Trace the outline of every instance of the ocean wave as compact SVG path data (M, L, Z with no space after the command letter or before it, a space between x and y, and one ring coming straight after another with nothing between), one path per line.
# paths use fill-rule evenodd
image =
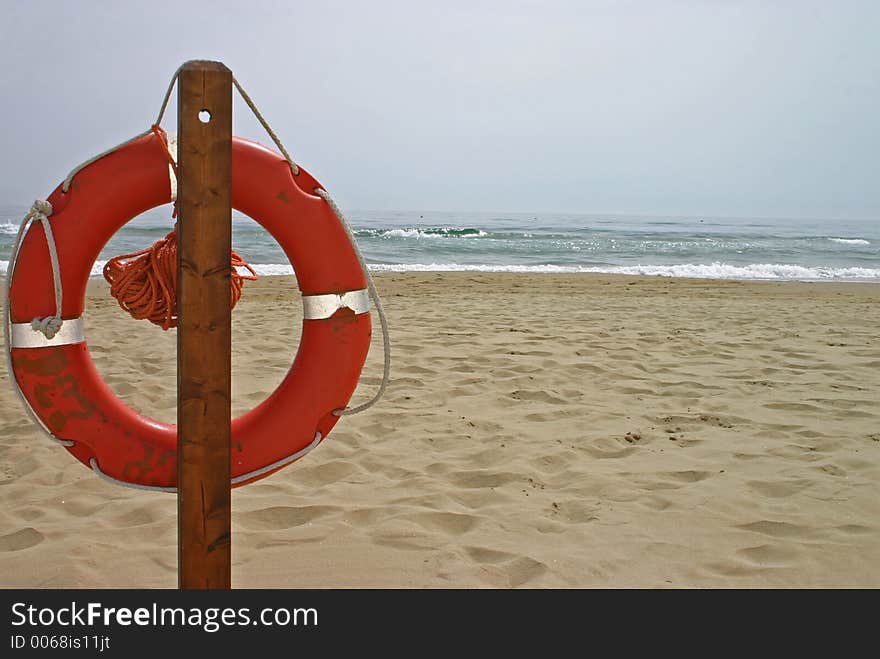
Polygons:
M833 242L844 244L859 245L871 245L870 241L864 239L858 238L844 238L830 237L827 239Z
M574 273L588 271L580 266L567 266L547 264L541 265L497 265L475 264L444 264L432 263L430 264L368 264L369 270L376 272L500 272L525 273Z
M19 229L19 225L9 222L2 222L0 225L0 235L17 235Z
M571 266L547 264L537 265L436 264L375 264L369 266L371 271L412 272L453 272L458 271L536 273L594 273L718 279L799 280L880 280L880 268L848 267L844 268L822 267L809 267L786 264L759 264L737 265L716 262L709 264L638 265L632 266Z
M106 260L98 260L93 265L90 272L90 277L99 277L103 276L103 268L106 263ZM8 272L9 260L0 260L0 274L4 275Z
M259 276L267 276L290 275L294 274L293 267L288 263L283 264L251 264L251 266L257 274ZM243 268L238 268L238 273L244 275L249 273Z
M422 228L414 227L383 229L359 229L354 232L357 237L384 237L407 238L466 238L487 237L488 233L478 228L447 227L432 227Z
M784 280L835 281L880 281L880 268L846 267L810 267L788 264L759 264L737 265L716 262L708 264L643 265L625 266L588 266L547 264L530 265L462 264L457 263L403 264L369 264L369 269L374 272L489 272L530 273L584 273L640 275L710 279ZM258 276L293 275L294 271L290 263L278 264L251 264ZM96 261L91 270L91 277L101 277L106 260ZM8 261L0 260L0 274L7 273ZM247 272L243 269L239 269L243 275Z

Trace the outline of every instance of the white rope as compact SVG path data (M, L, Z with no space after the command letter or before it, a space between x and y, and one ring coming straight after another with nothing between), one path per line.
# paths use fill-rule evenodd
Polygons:
M234 76L233 75L232 81L242 98L254 114L275 144L283 154L295 176L299 176L299 167L293 160L281 142L277 135L262 115L252 100Z
M43 227L49 252L53 276L55 307L55 314L43 318L35 317L31 322L31 326L34 331L42 332L47 339L52 339L57 333L63 324L62 316L62 306L63 294L57 250L49 218L53 211L51 204L44 200L36 200L24 217L21 223L13 251L16 257L23 238L33 220L39 220ZM11 281L12 265L13 260L10 258L10 265L7 269L7 278Z
M288 464L298 459L308 453L320 443L322 439L322 434L316 431L313 441L305 447L288 456L266 466L230 479L233 485L244 482L272 471Z
M280 139L258 109L249 95L233 75L232 81L238 92L285 158L295 176L299 176L299 168L283 145ZM100 159L133 142L151 133L152 127L89 159L72 169L62 183L62 192L67 193L76 174L86 167ZM169 83L154 125L160 126L169 102L171 94L180 74L182 65L174 73Z
M36 318L30 323L33 330L42 332L47 339L51 339L61 327L62 289L56 248L48 217L52 212L51 204L44 200L36 200L22 221L9 260L5 281L3 334L7 368L10 381L16 394L30 419L44 432L51 441L68 447L74 445L73 441L60 439L54 436L48 428L36 414L21 390L15 375L12 360L11 332L12 318L10 295L12 279L21 245L29 227L34 220L40 220L45 232L52 265L55 294L56 314L42 319Z
M152 127L123 142L89 159L72 169L62 183L62 192L67 193L76 174L86 167L121 148L153 132ZM179 67L172 77L167 89L154 125L159 126L164 116L174 85L178 78L182 67Z
M62 184L62 192L66 194L69 190L71 184L76 174L83 169L100 159L133 142L151 133L153 129L149 129L91 158L72 169L68 175L64 180Z
M317 446L322 440L321 432L316 432L313 441L305 447L288 456L259 469L232 478L230 482L233 485L250 480L254 478L275 470L300 458ZM108 475L100 469L95 458L90 458L89 462L92 469L99 477L113 484L140 490L177 493L177 487L156 486L146 485L119 480Z
M177 487L169 487L145 485L119 480L112 477L107 474L100 469L95 458L90 458L89 463L93 471L102 479L116 485L142 490L152 491L173 492L177 491Z
M384 309L376 288L371 274L365 262L347 218L339 207L324 188L316 188L314 192L326 201L340 222L346 233L367 281L368 290L379 317L383 341L383 377L379 389L372 399L360 405L343 409L334 410L333 414L337 416L350 415L365 411L377 403L383 395L390 379L390 367L391 357L390 338Z
M172 91L182 69L184 65L181 65L175 72L172 77L167 88L154 125L159 126L163 118L169 102Z

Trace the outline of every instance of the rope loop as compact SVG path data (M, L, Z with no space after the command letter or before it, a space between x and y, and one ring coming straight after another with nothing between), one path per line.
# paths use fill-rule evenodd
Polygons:
M387 321L382 303L377 291L374 281L356 241L353 231L344 213L326 190L322 188L315 188L314 193L323 199L333 211L346 233L367 281L369 294L375 306L380 321L383 343L383 378L377 393L365 403L356 406L332 411L335 416L353 415L365 411L374 405L381 399L390 380L391 347Z
M63 296L57 250L49 218L54 210L50 202L39 199L34 201L31 207L24 217L20 226L16 243L13 253L17 254L20 245L30 225L35 221L40 221L44 231L50 256L53 278L56 314L42 318L37 317L31 320L31 326L34 331L40 332L48 339L52 339L62 327L63 321L61 316ZM10 259L10 263L7 270L7 279L11 279L14 259Z

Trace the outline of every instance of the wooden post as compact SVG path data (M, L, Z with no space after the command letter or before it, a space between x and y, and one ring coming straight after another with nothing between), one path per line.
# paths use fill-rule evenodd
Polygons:
M177 363L179 587L185 589L226 589L231 587L231 492L230 488L231 354L230 266L231 226L232 73L221 62L189 61L181 69L178 84L178 171L178 348Z

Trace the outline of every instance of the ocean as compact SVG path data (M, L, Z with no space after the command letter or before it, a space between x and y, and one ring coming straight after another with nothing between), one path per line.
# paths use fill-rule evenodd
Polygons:
M880 221L731 218L625 215L403 211L349 211L349 217L369 267L374 271L586 272L733 279L829 281L880 281ZM293 271L278 244L254 220L234 211L233 224L233 247L261 275L289 274ZM165 235L173 225L170 205L150 211L129 223L110 240L93 268L92 276L99 276L104 263L111 256L143 249ZM27 208L15 205L0 205L0 274L5 273L18 226Z

